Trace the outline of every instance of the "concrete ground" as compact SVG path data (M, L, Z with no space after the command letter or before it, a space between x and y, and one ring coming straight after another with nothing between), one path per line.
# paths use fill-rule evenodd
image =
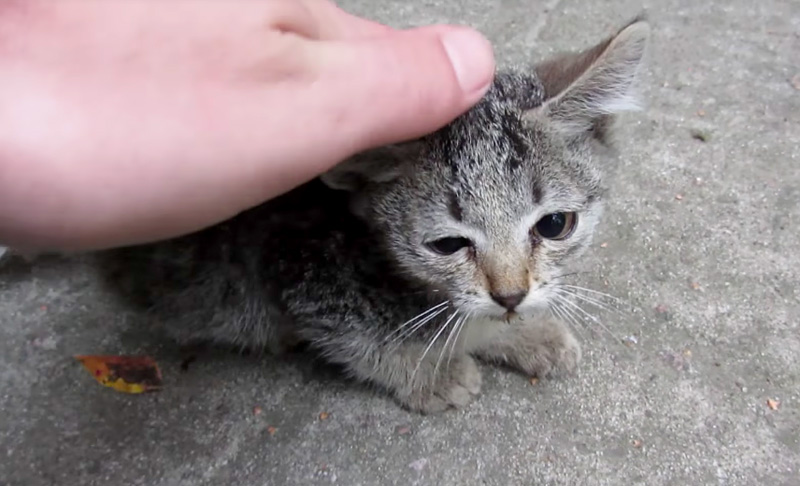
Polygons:
M623 159L611 171L613 196L596 244L589 253L583 284L621 298L626 305L623 311L596 314L626 346L603 332L584 331L585 360L576 378L530 384L524 377L497 369L485 369L483 395L468 409L425 418L407 413L379 394L344 382L301 355L282 362L201 350L184 371L180 367L187 354L149 332L141 319L125 313L99 294L96 279L80 261L47 259L32 264L4 257L0 274L0 485L342 485L725 484L800 485L800 238L800 4L795 0L700 2L689 0L567 0L542 2L518 0L346 0L344 8L398 26L453 20L478 27L494 41L500 62L520 62L593 43L645 8L654 26L653 48L647 82L648 111L627 117L622 136ZM151 354L161 363L166 385L162 392L136 396L120 394L96 384L71 356L82 353Z

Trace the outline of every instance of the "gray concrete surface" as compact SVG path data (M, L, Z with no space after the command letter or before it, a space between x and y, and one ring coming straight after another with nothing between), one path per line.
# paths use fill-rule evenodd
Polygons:
M724 2L608 0L522 1L346 0L343 7L397 26L452 20L473 25L490 35L501 62L518 62L590 44L645 7L654 25L647 112L629 117L622 137L625 158L612 170L614 195L596 245L589 254L583 283L625 300L626 312L596 314L617 336L637 341L622 346L603 332L584 332L585 362L576 378L532 384L519 375L486 368L483 394L469 409L426 418L406 413L382 396L344 382L300 355L286 362L203 351L185 372L179 368L184 355L98 293L96 278L78 261L50 259L32 264L6 258L0 270L0 480L2 486L79 485L472 485L595 484L599 485L800 484L800 286L800 207L800 90L790 80L800 73L800 6L796 0L729 0ZM163 392L141 396L122 395L97 385L70 356L80 353L147 353L158 358L167 382ZM697 129L709 135L705 143L692 137ZM776 411L767 406L768 398L781 402Z

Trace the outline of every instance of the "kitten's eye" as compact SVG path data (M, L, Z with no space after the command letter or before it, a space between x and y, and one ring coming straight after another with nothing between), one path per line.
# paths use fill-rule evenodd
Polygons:
M546 215L536 223L533 229L535 235L543 239L558 240L564 239L570 236L576 226L577 216L575 212L560 212Z
M469 239L461 237L446 237L427 243L427 246L433 251L442 255L451 255L464 248L472 246L472 243Z

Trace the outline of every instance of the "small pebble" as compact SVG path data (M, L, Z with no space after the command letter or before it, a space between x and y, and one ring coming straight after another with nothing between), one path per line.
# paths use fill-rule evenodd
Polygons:
M690 131L692 138L693 138L702 142L706 142L710 141L711 137L711 135L709 132L697 129L693 129Z

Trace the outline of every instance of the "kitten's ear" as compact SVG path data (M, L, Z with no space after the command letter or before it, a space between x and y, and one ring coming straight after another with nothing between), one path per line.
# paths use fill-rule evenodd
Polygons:
M400 176L406 163L417 158L422 148L422 141L413 141L404 143L380 147L356 155L342 162L327 172L321 175L321 180L330 187L337 190L356 191L371 183L379 183L388 182Z
M649 24L640 18L633 21L612 36L595 46L580 53L564 55L544 62L536 66L536 72L542 82L545 92L545 103L529 112L529 116L545 117L567 136L578 136L594 130L603 131L612 117L620 112L639 109L639 101L634 93L637 74L647 47L650 34ZM595 133L601 139L603 133Z

